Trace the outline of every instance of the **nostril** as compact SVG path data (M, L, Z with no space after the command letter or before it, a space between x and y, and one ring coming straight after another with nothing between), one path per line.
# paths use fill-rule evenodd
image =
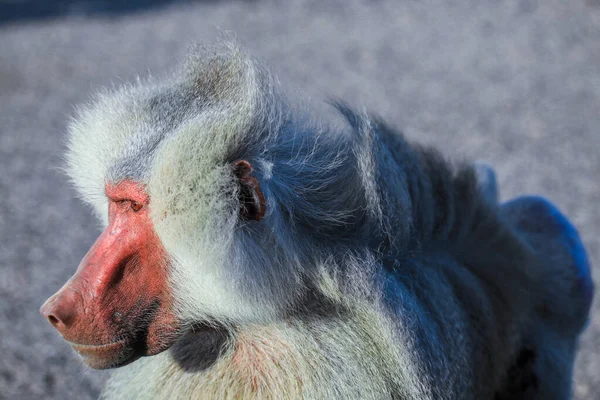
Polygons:
M51 324L56 326L60 321L53 315L52 314L47 317Z
M68 297L61 296L57 298L52 298L41 307L40 311L50 324L60 331L67 329L73 324L77 306L77 304L72 303Z

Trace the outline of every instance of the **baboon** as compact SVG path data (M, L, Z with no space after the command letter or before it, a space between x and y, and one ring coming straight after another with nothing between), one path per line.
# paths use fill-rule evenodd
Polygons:
M481 165L447 162L436 150L412 143L381 120L337 101L334 105L345 124L316 123L308 111L290 105L267 70L237 44L225 42L209 48L194 47L185 65L165 80L148 79L101 94L80 110L71 125L66 169L83 199L91 205L106 228L83 260L74 276L40 310L92 369L116 368L101 397L108 399L562 399L569 398L577 339L586 324L594 289L584 248L574 226L549 202L539 197L522 197L500 205L493 170Z

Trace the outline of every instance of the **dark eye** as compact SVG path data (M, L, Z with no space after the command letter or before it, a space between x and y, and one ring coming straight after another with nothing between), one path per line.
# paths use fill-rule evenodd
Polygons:
M131 204L131 209L135 212L137 212L143 208L143 204L135 201L132 201Z

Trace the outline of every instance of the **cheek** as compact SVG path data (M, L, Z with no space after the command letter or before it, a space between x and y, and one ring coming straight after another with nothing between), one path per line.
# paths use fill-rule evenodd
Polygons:
M177 332L179 323L174 311L174 299L170 281L171 263L168 262L168 257L157 236L152 232L153 237L142 246L139 257L140 261L137 266L138 270L131 273L131 289L138 291L137 296L131 296L130 305L134 310L140 307L145 310L143 318L149 320L146 340L149 354L155 354L165 349L166 344L171 342L171 340Z
M108 286L107 293L109 293L103 318L106 323L116 326L119 331L128 332L136 337L136 341L143 344L145 355L153 355L165 350L172 344L178 334L180 322L174 311L173 291L170 284L171 266L168 256L160 240L149 223L144 226L138 225L139 230L136 234L135 252L123 260L124 266L122 276L116 275Z
M159 353L169 347L179 332L179 319L176 315L174 309L174 301L173 292L169 283L169 264L162 261L162 266L159 271L149 272L142 274L144 283L140 297L140 301L145 303L144 308L148 310L147 315L149 322L147 329L146 346L147 344L147 355L151 355Z

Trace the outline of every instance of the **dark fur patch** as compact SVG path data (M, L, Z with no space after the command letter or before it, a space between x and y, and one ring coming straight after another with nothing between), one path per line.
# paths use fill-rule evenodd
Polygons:
M230 336L226 329L219 327L211 326L204 324L198 324L191 328L171 349L171 356L184 371L192 373L204 371L214 365L217 361L226 351L228 347Z
M535 350L529 347L523 347L512 364L507 373L507 381L504 390L496 393L495 400L512 400L525 399L538 389L538 377L535 371L535 365L537 358L537 354Z

